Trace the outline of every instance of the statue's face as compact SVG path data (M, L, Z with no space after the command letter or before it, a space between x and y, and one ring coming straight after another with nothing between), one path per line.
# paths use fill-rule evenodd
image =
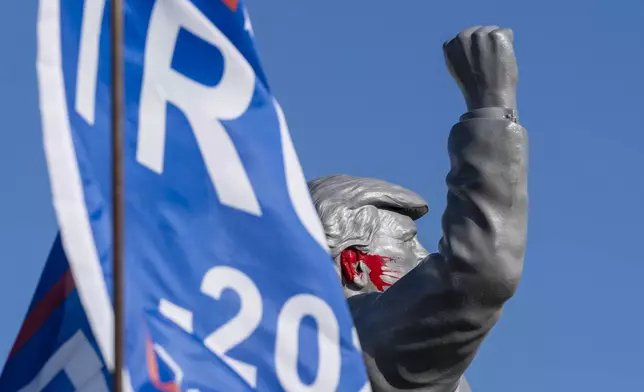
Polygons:
M370 244L357 250L347 250L341 254L341 265L345 278L345 295L350 296L370 292L383 292L417 265L422 260L429 254L419 242L416 235L417 229L413 220L406 216L391 211L379 210L380 227ZM345 270L353 267L353 272Z

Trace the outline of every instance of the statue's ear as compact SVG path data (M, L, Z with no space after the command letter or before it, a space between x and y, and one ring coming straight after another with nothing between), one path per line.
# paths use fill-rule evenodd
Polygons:
M360 289L364 288L367 283L365 279L365 271L362 271L360 267L360 263L357 252L353 249L348 248L342 251L340 257L340 265L343 278L346 282L356 286Z

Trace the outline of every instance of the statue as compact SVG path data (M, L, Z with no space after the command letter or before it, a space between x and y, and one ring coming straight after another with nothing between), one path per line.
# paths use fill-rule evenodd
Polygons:
M359 334L373 391L403 391L464 392L470 390L463 376L483 340L498 320L504 303L514 294L521 276L526 240L527 196L527 142L525 129L518 124L516 108L516 89L518 73L513 47L513 33L506 28L477 26L467 29L443 45L448 68L463 93L468 110L451 130L448 146L451 170L447 177L447 206L442 218L443 235L438 244L438 253L431 254L417 241L415 221L428 212L427 203L418 195L401 187L378 180L340 175L321 178L308 183L312 198L324 227L332 254Z

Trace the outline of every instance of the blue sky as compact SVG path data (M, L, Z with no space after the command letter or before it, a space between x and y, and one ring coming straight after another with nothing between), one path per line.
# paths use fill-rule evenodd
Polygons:
M263 65L273 89L285 111L307 178L336 173L378 177L409 187L425 197L433 211L419 222L420 239L433 251L440 235L439 219L445 205L446 141L449 129L465 109L460 93L445 69L441 48L443 41L469 25L495 24L514 29L520 70L519 114L530 135L530 213L528 249L523 283L467 374L476 391L638 391L644 383L644 313L642 309L644 262L641 247L644 217L644 180L639 172L644 168L644 127L640 118L644 87L644 30L641 26L644 3L636 1L441 1L328 0L324 1L248 0ZM0 264L0 359L9 351L57 228L51 206L39 125L34 67L35 0L4 3L0 17L0 117L4 121L0 141L0 244L4 256Z

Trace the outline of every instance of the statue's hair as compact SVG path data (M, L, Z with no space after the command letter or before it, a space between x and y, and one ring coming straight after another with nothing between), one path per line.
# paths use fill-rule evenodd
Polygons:
M408 216L414 220L419 218L429 211L427 204L419 195L400 186L376 179L366 178L359 178L346 175L331 175L314 180L308 183L312 199L322 223L332 255L335 259L344 249L352 246L361 247L369 245L378 229L380 224L378 209L389 210Z

